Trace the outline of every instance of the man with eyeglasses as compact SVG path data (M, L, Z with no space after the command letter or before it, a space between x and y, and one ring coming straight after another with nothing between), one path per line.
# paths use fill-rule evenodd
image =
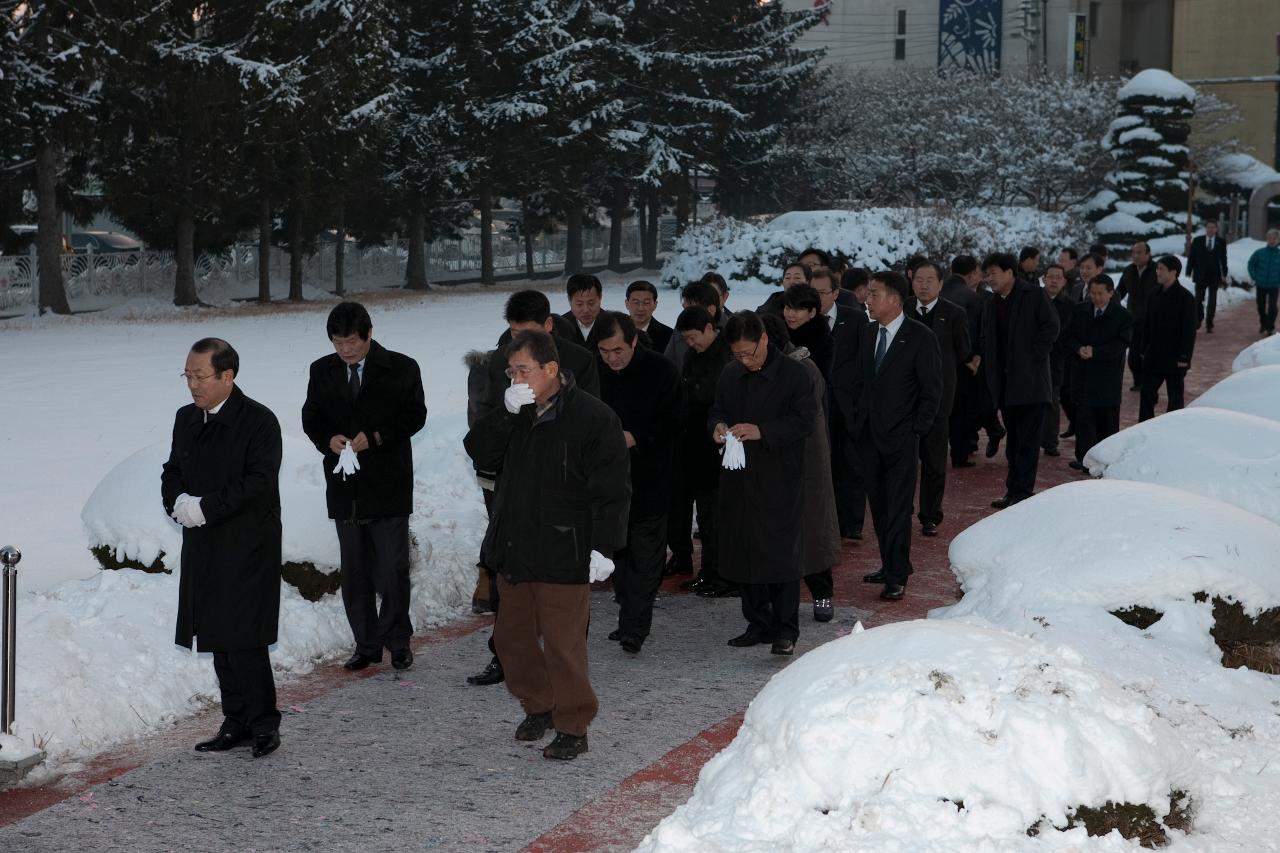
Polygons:
M191 649L194 638L199 652L211 652L219 685L224 720L216 736L195 746L199 752L222 752L252 740L252 756L262 757L279 748L279 714L268 647L276 642L280 601L282 543L278 477L283 452L279 422L269 409L246 396L235 383L239 368L239 355L224 339L204 338L191 347L182 376L194 401L176 413L170 457L163 467L161 482L164 511L183 527L175 643Z
M509 691L519 700L526 715L515 731L517 741L540 741L553 725L557 736L542 752L545 758L570 760L587 751L587 730L599 707L588 676L586 636L590 605L590 582L606 580L614 569L610 555L625 546L631 492L628 450L620 420L607 405L578 388L571 373L562 369L556 342L544 331L519 331L513 338L507 356L510 383L503 395L504 405L477 420L464 439L465 449L478 467L499 471L490 523L482 546L482 561L496 574L500 600L494 637Z
M312 363L301 418L304 432L323 457L328 514L335 524L340 549L342 598L356 649L343 667L353 672L381 662L384 648L390 651L392 667L402 671L412 667L410 604L410 550L408 521L413 505L413 467L411 439L425 424L427 411L418 363L408 356L385 349L372 337L372 321L363 304L347 301L333 307L325 327L334 352ZM340 465L343 452L356 455L359 469L349 471Z

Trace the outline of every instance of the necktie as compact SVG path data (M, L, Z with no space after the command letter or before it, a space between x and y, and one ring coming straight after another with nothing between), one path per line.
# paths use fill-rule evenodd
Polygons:
M878 372L884 357L887 347L887 329L882 325L879 330L878 342L874 354L874 365L876 372Z
M1095 310L1095 319L1100 319L1104 312L1100 307Z
M1211 238L1206 241L1206 246L1208 250L1212 251L1213 247L1213 239Z
M349 387L351 399L354 401L358 396L360 388L360 383L359 368L358 364L353 364L349 366Z
M923 305L919 307L919 313L922 319L927 317L928 311L926 307Z

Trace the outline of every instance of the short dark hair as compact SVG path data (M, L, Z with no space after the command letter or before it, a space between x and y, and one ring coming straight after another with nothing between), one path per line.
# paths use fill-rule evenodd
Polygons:
M870 280L880 282L889 290L897 293L902 304L905 305L910 295L910 287L904 274L891 270L886 270L873 273Z
M788 270L795 268L801 269L806 283L809 282L811 277L810 270L806 265L802 264L797 260L786 264L783 268L783 276L784 278Z
M372 329L372 324L370 316L366 308L360 303L353 301L344 301L335 306L329 314L326 325L326 330L329 338L346 337L356 334L363 340L368 340Z
M712 285L717 288L721 295L729 293L730 289L728 284L724 277L719 273L714 271L709 271L702 276L701 281Z
M806 285L796 285L783 292L783 306L795 309L810 309L821 312L821 298L814 287Z
M994 252L987 255L982 262L982 269L985 271L994 267L998 268L1005 271L1012 271L1018 268L1018 262L1011 253L999 252Z
M917 265L916 269L917 273L922 267L931 267L935 272L940 282L944 281L946 277L943 267L937 262L930 260L926 260Z
M239 357L237 352L226 340L219 338L208 337L198 340L191 348L191 352L199 354L211 353L211 366L217 375L229 370L233 373L233 378L238 375L239 363Z
M1040 255L1040 251L1037 247L1031 246L1025 246L1020 251L1018 258L1018 262L1019 264L1029 259L1038 259Z
M675 323L675 331L680 332L692 330L701 331L705 330L708 325L715 327L715 321L704 306L695 306L683 310L678 316Z
M1096 283L1105 285L1108 291L1114 291L1114 281L1108 274L1100 273L1088 282L1088 286Z
M1089 246L1089 253L1098 255L1104 258L1109 257L1109 248L1104 244L1096 243Z
M575 294L589 290L594 290L598 296L602 296L602 284L596 276L583 273L576 273L568 277L566 284L566 292L568 297L572 298Z
M656 302L658 295L657 289L651 282L643 280L637 280L628 285L625 292L625 298L629 299L634 293L642 291L648 293L653 297Z
M636 340L637 330L629 315L621 312L604 311L600 314L597 320L597 325L593 328L597 341L608 339L621 332L626 343L631 344Z
M1149 244L1146 240L1136 240L1131 246L1131 248L1135 248L1139 245L1143 245L1149 255L1151 251Z
M1163 266L1176 274L1180 274L1183 268L1182 263L1178 257L1170 254L1161 257L1156 264Z
M840 287L839 277L828 267L818 267L813 270L809 280L809 286L819 279L826 279L830 284L832 290L838 290Z
M905 267L906 270L913 273L919 266L927 262L928 258L922 254L914 254L908 258Z
M978 261L974 256L966 254L962 254L954 257L951 263L950 268L953 275L965 276L969 275L978 269Z
M743 311L732 316L726 325L723 333L727 343L732 344L743 340L758 342L765 333L765 329L760 317L753 311Z
M1080 264L1086 260L1090 260L1101 269L1105 268L1106 264L1106 255L1090 251L1083 256L1080 260Z
M781 348L790 341L790 332L783 318L776 314L768 313L769 314L758 315L766 333L769 337L771 342L776 341L776 345Z
M687 285L681 290L680 299L684 302L694 305L719 308L721 302L719 293L713 285L704 281L696 281Z
M1206 226L1210 224L1219 225L1219 220L1215 217L1204 219L1202 224Z
M1079 261L1079 252L1074 248L1069 246L1060 248L1060 254L1064 253L1074 261Z
M1060 270L1065 275L1066 271L1064 267L1060 264L1055 262L1048 265L1045 269L1046 275L1049 270L1056 269Z
M541 366L551 362L559 363L559 353L553 338L550 334L543 331L527 330L516 333L513 337L507 351L508 358L521 351L527 351L534 360Z
M818 256L820 262L820 266L830 266L830 257L826 251L811 246L797 254L797 260L811 254Z
M870 273L866 268L860 267L851 267L844 272L841 277L841 285L842 289L851 290L867 285L870 279Z
M540 291L534 290L523 290L512 294L507 301L504 312L504 319L509 322L518 323L532 322L542 324L546 322L551 313L550 303L546 295Z

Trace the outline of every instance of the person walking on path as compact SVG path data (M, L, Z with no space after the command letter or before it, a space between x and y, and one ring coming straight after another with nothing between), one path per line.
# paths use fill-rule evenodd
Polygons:
M325 327L334 352L312 363L301 417L303 431L323 457L328 515L335 523L340 550L342 598L356 648L344 667L353 672L381 662L384 647L390 651L393 668L404 671L412 666L410 603L410 550L408 521L413 505L413 468L411 439L424 425L427 413L419 366L411 357L385 349L372 336L372 319L363 305L349 300L333 307Z
M1266 232L1266 245L1256 250L1250 257L1248 263L1248 272L1255 285L1256 300L1260 326L1260 334L1265 336L1275 333L1277 314L1277 298L1280 293L1280 229L1273 228Z
M1188 257L1187 272L1195 286L1195 297L1197 301L1199 321L1203 323L1207 334L1213 332L1216 314L1218 290L1226 281L1228 274L1227 242L1218 235L1218 224L1216 220L1208 220L1205 224L1205 233L1193 239Z
M1175 256L1169 255L1161 258L1155 265L1160 289L1150 296L1145 319L1143 365L1143 383L1140 401L1139 422L1153 418L1161 384L1165 385L1168 397L1168 411L1184 408L1184 379L1190 366L1196 338L1197 318L1195 297L1179 284L1182 262Z
M1146 308L1150 295L1160 288L1155 276L1149 244L1143 240L1132 244L1130 252L1131 262L1122 272L1114 297L1121 301L1127 298L1126 306L1134 320L1133 340L1128 355L1128 363L1132 377L1131 392L1140 390L1142 383L1142 356L1145 346L1142 336L1145 331L1145 320Z
M631 489L628 452L620 420L606 404L577 388L570 372L561 371L555 340L544 331L523 331L514 336L507 354L510 385L504 393L504 405L479 419L464 437L464 447L478 467L499 471L492 515L482 546L482 562L496 573L500 600L494 637L509 691L519 700L526 715L514 734L519 741L539 741L553 725L557 735L543 751L545 758L570 760L587 751L587 730L599 707L589 679L586 638L589 617L590 583L607 579L614 569L608 556L625 546Z
M1073 384L1072 396L1076 403L1076 428L1075 457L1068 465L1074 470L1085 471L1084 457L1094 445L1118 431L1123 389L1125 354L1132 338L1133 320L1128 311L1113 298L1114 284L1107 274L1097 274L1087 285L1088 300L1075 307L1068 326L1063 335L1064 346L1073 359L1070 377Z
M1060 333L1050 353L1051 395L1041 432L1041 446L1045 455L1055 457L1060 455L1059 447L1061 416L1064 409L1070 410L1070 389L1065 386L1069 360L1061 330L1065 330L1076 305L1067 294L1067 280L1063 268L1058 264L1051 264L1046 269L1043 279L1045 293L1058 314ZM1073 423L1073 415L1069 414L1069 423Z
M165 512L183 527L175 643L190 649L194 638L199 652L212 652L224 719L216 736L195 746L199 752L221 752L251 740L253 757L262 757L279 748L280 715L268 647L277 641L281 586L281 534L279 479L283 445L278 420L269 409L246 396L235 383L240 357L227 341L208 337L193 344L182 375L194 401L176 412L170 455L162 470L161 491Z

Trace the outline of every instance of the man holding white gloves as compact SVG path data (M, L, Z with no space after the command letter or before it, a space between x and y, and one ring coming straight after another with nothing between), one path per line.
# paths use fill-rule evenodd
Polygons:
M609 555L625 546L631 489L628 451L619 419L608 406L577 387L572 373L561 369L555 340L543 331L519 331L507 351L509 386L503 394L503 406L478 419L463 441L477 468L499 471L490 523L482 548L483 563L495 572L501 600L494 637L510 691L520 701L526 715L514 734L519 741L539 741L553 725L557 736L543 751L544 757L567 760L587 751L587 729L599 707L589 680L586 641L590 607L590 582L607 579L614 569Z
M277 641L281 578L281 532L278 478L282 451L280 425L271 410L247 397L234 383L240 365L237 352L224 340L206 337L191 347L182 376L194 401L176 413L170 457L161 470L162 499L165 510L183 529L175 643L190 648L196 639L199 652L212 652L225 718L216 736L195 746L198 752L222 752L251 741L254 757L265 756L279 747L279 714L268 646Z

